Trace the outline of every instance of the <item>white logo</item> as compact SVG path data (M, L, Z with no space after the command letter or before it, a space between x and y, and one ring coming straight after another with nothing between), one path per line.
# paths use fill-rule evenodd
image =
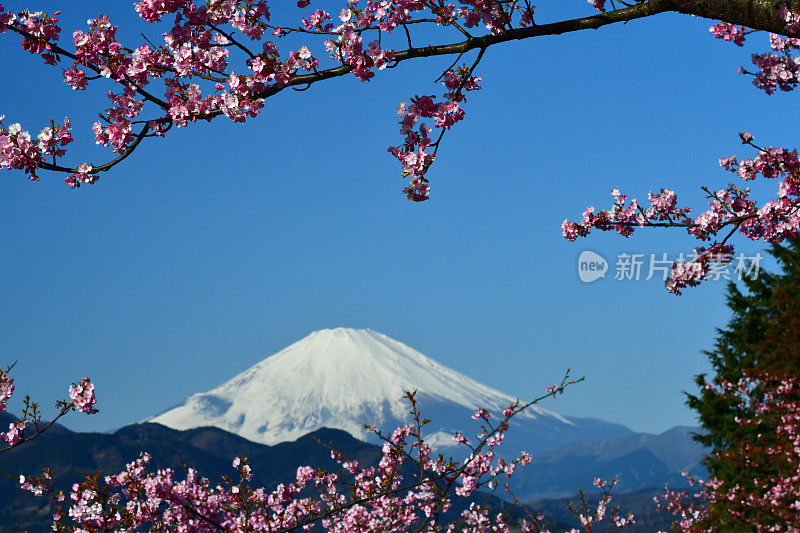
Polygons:
M582 252L579 257L578 266L578 273L582 282L587 283L593 282L600 278L604 278L608 268L608 263L603 257L596 253L588 250Z

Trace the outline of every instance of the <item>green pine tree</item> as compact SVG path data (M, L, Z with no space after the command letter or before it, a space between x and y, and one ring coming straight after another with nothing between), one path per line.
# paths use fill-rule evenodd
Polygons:
M731 282L728 287L727 304L733 314L726 328L718 329L714 349L706 352L715 373L710 379L706 374L697 375L695 381L701 390L695 395L687 394L687 405L698 413L700 424L705 432L694 437L701 443L712 448L713 452L725 451L743 442L755 442L756 436L733 420L742 414L740 409L705 388L707 384L718 384L722 381L736 382L747 372L751 375L767 372L781 377L800 376L800 240L793 240L785 246L773 245L769 253L777 259L781 272L776 274L761 271L756 279L744 279L742 288ZM705 459L709 473L723 481L747 486L752 483L753 475L740 465L731 465L711 454Z

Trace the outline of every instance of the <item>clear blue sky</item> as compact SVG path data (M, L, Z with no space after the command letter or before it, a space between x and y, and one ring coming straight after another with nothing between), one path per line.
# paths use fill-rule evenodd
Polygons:
M432 200L420 205L404 200L398 165L384 150L400 141L394 109L411 95L441 92L433 82L450 59L402 65L363 84L351 76L269 99L261 117L242 126L223 120L182 130L147 145L95 185L70 191L60 175L46 174L35 184L19 173L3 172L0 217L0 364L20 360L14 372L19 396L27 393L45 406L64 396L69 382L90 375L97 385L100 415L68 417L66 426L81 430L107 430L143 419L196 392L207 390L314 330L341 325L383 332L462 372L510 394L528 398L559 379L568 366L588 380L544 407L570 415L598 417L652 433L695 421L680 391L693 388L691 376L709 369L701 350L712 347L715 329L727 322L723 283L708 283L678 298L665 292L661 281L614 281L613 274L590 285L579 282L576 257L587 248L614 260L619 252L676 254L695 245L683 232L644 231L629 239L606 233L570 244L559 235L563 218L577 219L588 204L607 207L613 186L641 198L663 186L677 188L680 203L702 208L701 184L719 188L730 181L716 159L744 153L736 133L747 129L765 144L790 143L798 121L792 95L765 96L736 70L749 62L750 51L711 38L706 20L666 15L622 26L507 44L489 49L480 68L484 89L469 96L466 120L449 133L431 174ZM51 118L72 117L74 127L73 162L103 160L109 152L92 146L90 127L109 87L77 94L59 82L60 72L21 50L15 35L0 35L4 75L0 79L0 113L36 133ZM131 2L46 2L4 2L7 9L63 9L64 41L89 18L103 11L119 24L135 22ZM537 5L540 22L592 13L585 0ZM158 33L144 23L120 32L138 44L137 32ZM745 241L739 249L753 254L762 247ZM765 48L766 36L754 36L758 49Z

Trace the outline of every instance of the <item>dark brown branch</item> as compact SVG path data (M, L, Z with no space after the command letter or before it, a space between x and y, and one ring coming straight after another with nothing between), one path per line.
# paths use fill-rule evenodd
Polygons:
M125 159L134 151L145 137L149 129L149 125L146 124L128 148L119 156L113 160L105 164L93 168L92 173L98 172L107 171L111 168Z
M256 57L255 54L242 44L232 37L232 33L227 33L222 30L212 23L208 23L209 28L210 27L226 38L238 48L248 55L250 59L254 59Z
M781 18L778 13L781 8L787 5L794 8L800 7L800 2L796 0L652 0L648 3L668 4L668 10L727 22L748 27L753 29L767 31L786 36L797 37L787 33L785 28L786 24Z
M34 422L35 426L35 434L23 438L15 443L2 448L0 448L0 452L4 452L13 448L15 448L32 440L38 437L56 424L58 420L62 418L70 409L62 409L60 413L55 417L44 427L40 429L38 426L38 421Z
M648 221L643 224L631 221L617 221L611 220L606 223L599 224L604 228L610 228L615 226L638 227L672 227L689 228L700 227L700 224L695 222L654 222ZM729 220L722 224L721 229L732 224L740 224L745 221L760 216L757 212L739 216L738 216Z
M395 53L395 63L412 59L439 56L463 54L475 49L485 49L490 46L510 41L549 35L555 35L587 29L595 29L612 24L646 17L670 10L666 0L653 0L653 1L597 15L553 23L509 30L502 34L473 37L457 43L420 47L412 47ZM288 87L310 84L348 74L354 69L351 65L344 64L339 66L311 73L293 75L286 85L272 85L254 96L257 98L267 98L276 94ZM206 119L222 114L222 110L215 110L196 118Z

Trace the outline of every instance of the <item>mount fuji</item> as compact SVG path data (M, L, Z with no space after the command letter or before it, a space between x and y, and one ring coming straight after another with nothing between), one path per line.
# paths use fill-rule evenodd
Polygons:
M469 437L479 432L479 424L469 418L475 408L484 407L496 415L516 399L484 385L435 361L404 344L372 330L337 328L317 331L260 362L212 390L192 395L175 407L147 420L179 430L213 426L255 442L270 445L294 440L323 427L342 429L361 441L376 442L374 437L361 426L366 422L388 432L409 420L409 404L402 398L404 390L416 390L418 403L424 417L433 421L426 427L425 440L439 450L453 446L452 435L457 430ZM522 449L538 453L571 443L592 439L613 439L632 435L632 431L624 426L590 418L567 417L534 405L513 418L503 446L512 455Z

